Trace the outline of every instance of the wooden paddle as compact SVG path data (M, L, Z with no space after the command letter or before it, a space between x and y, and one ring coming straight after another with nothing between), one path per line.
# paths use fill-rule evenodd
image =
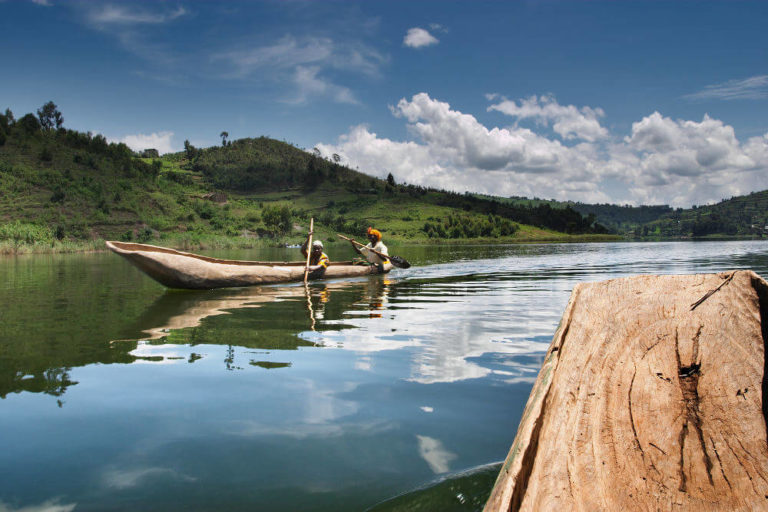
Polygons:
M313 222L313 218L311 218L310 223L309 237L307 244L307 257L304 275L304 281L305 285L308 281L308 277L310 260L312 249L312 244Z
M369 251L383 259L389 260L395 267L401 268L405 269L410 268L411 264L403 258L398 256L392 256L384 254L371 248L367 248ZM336 234L341 238L351 242L356 245L361 247L365 247L365 245L351 238L349 238L340 234Z

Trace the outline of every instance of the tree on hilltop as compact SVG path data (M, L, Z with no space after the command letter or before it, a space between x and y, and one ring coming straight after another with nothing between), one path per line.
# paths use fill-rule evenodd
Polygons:
M44 130L51 130L54 128L59 129L63 124L64 119L54 102L50 101L43 105L40 109L37 110L37 114L41 125Z
M222 139L222 146L226 146L227 144L227 139L229 135L227 131L222 131L220 135L220 136Z

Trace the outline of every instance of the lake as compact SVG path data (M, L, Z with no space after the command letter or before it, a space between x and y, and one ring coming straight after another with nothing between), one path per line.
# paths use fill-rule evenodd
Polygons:
M748 269L768 277L768 241L731 241L480 246L399 246L390 250L409 259L414 267L368 278L311 283L308 296L302 284L207 291L168 291L114 254L39 255L0 258L0 510L13 511L32 506L45 510L298 510L305 511L480 510L509 448L542 359L575 284L643 273L688 273ZM296 248L206 253L244 259L301 259ZM327 250L332 259L350 259L352 250L336 242Z

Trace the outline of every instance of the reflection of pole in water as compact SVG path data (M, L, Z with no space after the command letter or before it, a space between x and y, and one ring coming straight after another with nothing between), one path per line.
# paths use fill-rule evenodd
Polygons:
M227 354L225 359L226 367L227 370L232 370L233 368L234 356L234 349L232 345L230 344L227 349Z
M316 331L315 327L316 321L315 322L314 312L312 307L311 298L308 282L305 281L304 285L307 302L307 305L311 322L310 327L312 331Z

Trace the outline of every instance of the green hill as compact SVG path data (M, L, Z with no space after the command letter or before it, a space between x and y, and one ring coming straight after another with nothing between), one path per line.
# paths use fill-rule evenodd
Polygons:
M225 145L201 149L185 143L185 152L154 157L157 152L147 151L140 157L123 144L108 143L104 137L62 128L63 118L54 107L16 120L8 109L0 120L0 251L81 249L91 241L94 247L102 247L102 239L152 241L178 247L192 248L209 245L244 246L297 242L304 237L310 217L315 217L319 235L330 242L338 232L360 237L368 224L384 229L388 240L418 241L441 240L565 240L606 235L608 230L570 208L553 208L547 204L527 206L466 194L458 194L374 178L288 144L264 137L236 140Z
M598 223L612 231L621 234L632 232L643 224L656 220L668 213L673 212L673 208L667 205L636 206L607 204L593 204L570 201L559 201L550 199L530 198L515 196L507 198L494 198L498 200L510 204L533 207L543 205L548 205L552 208L559 209L570 208L586 217L592 216ZM483 198L492 199L492 196L478 195Z
M734 197L713 205L694 206L688 209L674 208L667 205L646 205L638 206L603 204L591 204L576 202L513 197L496 200L510 204L526 206L548 205L554 209L570 208L588 218L594 218L596 222L621 235L634 238L720 238L729 237L752 238L764 238L768 236L768 190ZM491 196L477 196L489 199Z
M747 195L730 198L714 205L698 206L688 209L680 209L672 211L651 222L642 225L635 234L641 236L697 238L743 237L760 238L768 237L768 189Z

